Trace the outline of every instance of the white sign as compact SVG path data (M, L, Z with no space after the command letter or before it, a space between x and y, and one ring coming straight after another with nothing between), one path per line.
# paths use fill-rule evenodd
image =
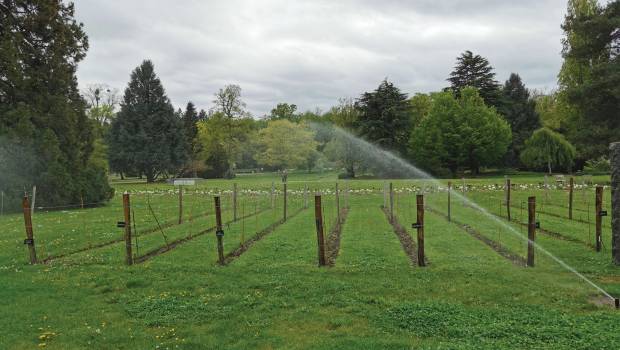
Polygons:
M175 179L174 178L173 183L175 186L188 186L195 185L195 180L193 179Z

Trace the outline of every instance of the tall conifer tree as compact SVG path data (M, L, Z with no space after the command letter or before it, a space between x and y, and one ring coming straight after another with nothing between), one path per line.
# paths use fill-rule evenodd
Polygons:
M77 65L85 56L89 44L81 24L74 20L74 6L58 0L41 1L27 0L8 0L0 2L0 162L3 166L0 172L0 188L8 195L5 199L5 205L17 206L24 189L37 185L37 205L59 205L79 202L80 198L87 202L98 202L110 198L113 192L108 184L104 169L90 161L93 150L93 125L85 113L85 102L79 94L76 76ZM12 162L15 166L12 172L8 171Z
M506 81L502 90L502 96L501 105L499 111L510 125L512 132L512 140L507 157L507 165L512 166L519 166L519 156L524 146L526 140L532 135L533 131L541 127L540 117L536 111L536 102L531 98L529 93L518 74L512 73L507 81Z
M450 88L458 97L462 88L469 86L476 88L487 105L494 106L499 106L500 93L499 84L495 79L495 74L492 67L487 59L479 55L474 55L471 51L467 50L457 58L457 64L447 80L451 83Z
M181 168L187 159L185 142L182 122L175 114L172 106L159 79L154 72L154 66L150 60L146 60L131 73L131 79L125 91L120 110L112 125L109 142L110 169L121 172L134 172L146 176L147 182L154 182L160 175L175 174Z

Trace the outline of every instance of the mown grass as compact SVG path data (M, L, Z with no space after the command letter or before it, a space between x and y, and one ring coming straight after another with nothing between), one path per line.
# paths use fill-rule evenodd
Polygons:
M168 252L131 267L124 266L124 246L122 242L56 259L45 265L28 266L22 219L18 213L0 217L0 274L2 280L0 312L0 348L27 349L158 348L162 349L247 348L327 349L342 348L394 349L411 348L482 348L615 349L620 347L620 318L595 289L537 250L535 268L519 267L441 216L427 211L425 224L428 267L413 267L381 209L383 180L340 181L340 189L350 188L350 211L342 232L340 251L333 268L319 268L312 196L316 190L322 190L326 230L335 223L334 174L290 174L289 214L302 210L226 266L218 266L215 233L201 235ZM117 195L106 207L35 212L35 239L43 257L123 236L114 224L123 217L119 194L130 190L138 231L154 226L154 218L146 203L147 192L156 217L163 222L178 220L178 195L170 184L116 183ZM227 254L282 216L282 192L271 209L271 182L281 191L280 179L270 175L252 175L230 180L209 180L186 190L183 223L164 228L168 241L185 237L214 226L212 194L223 193L225 222L232 219L229 192L234 181L242 191L238 215L258 214L225 226L224 247ZM536 243L615 295L620 295L618 268L612 265L608 246L599 254L590 249L586 224L541 213L540 225L584 242L571 242L539 233ZM524 257L526 253L525 228L501 218L493 219L453 197L452 216ZM415 192L426 187L425 204L445 213L448 198L429 181L394 180L396 217L415 239L415 231L409 228L415 220ZM503 182L502 178L466 180L473 187L466 195L494 214L500 214L499 204L504 192L481 188ZM161 232L156 231L138 238L139 253L165 245ZM562 215L565 191L552 190L545 210ZM529 195L544 196L544 191L532 187L512 192L517 204ZM538 184L542 176L513 177L513 183ZM304 186L310 189L309 209L304 210ZM609 227L604 225L604 238L609 242ZM576 200L575 209L588 208ZM522 221L516 208L512 215Z

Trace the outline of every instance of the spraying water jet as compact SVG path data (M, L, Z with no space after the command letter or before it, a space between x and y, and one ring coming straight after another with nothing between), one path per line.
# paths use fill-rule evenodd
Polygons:
M429 174L390 152L381 148L338 127L331 125L327 126L316 123L311 123L312 127L320 129L330 127L333 134L346 140L349 146L355 148L354 152L360 152L379 165L386 167L394 168L395 164L405 177L416 178L429 181L438 186L441 186L440 181ZM620 309L620 299L614 297L594 282L532 240L522 235L513 227L504 223L501 219L490 213L487 210L463 195L455 191L454 195L472 208L480 212L488 218L506 229L512 234L538 250L556 262L562 267L572 273L609 299L614 302L616 309Z

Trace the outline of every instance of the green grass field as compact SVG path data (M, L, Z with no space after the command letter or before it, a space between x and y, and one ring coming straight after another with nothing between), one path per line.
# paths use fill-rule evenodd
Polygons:
M487 215L460 200L462 179L454 180L451 210L453 222L447 222L446 179L438 182L394 179L394 215L415 241L416 193L425 192L425 247L428 267L413 266L381 207L386 203L383 191L385 180L338 180L339 188L350 193L340 196L339 203L351 207L342 229L339 254L333 267L318 267L313 193L321 190L326 237L336 221L335 174L289 174L288 220L254 243L226 266L219 266L214 230L197 235L215 226L213 195L220 194L223 202L224 252L227 256L260 231L281 220L284 211L281 180L274 174L243 175L234 180L206 180L184 189L182 221L180 225L177 189L167 184L146 185L135 180L115 181L116 196L107 205L90 208L37 208L33 216L34 235L39 260L49 259L46 264L29 265L22 214L6 214L0 218L0 314L0 349L213 349L275 349L402 349L415 348L468 349L620 349L620 312L596 289L537 248L535 267L524 267L518 262L526 257L527 213L527 196L536 196L540 230L535 241L544 249L616 297L620 295L620 269L610 263L610 217L602 218L603 250L595 252L594 185L582 186L583 178L576 177L572 220L568 219L568 191L560 185L547 191L539 187L544 177L534 174L512 177L512 222L507 221L502 177L467 179L464 195L491 213ZM173 249L131 266L126 266L123 233L115 224L123 218L121 192L129 191L137 236L133 248L136 257L196 234ZM605 185L603 209L610 210L609 176L593 177L593 184ZM233 221L232 194L233 182L239 186L237 214L242 220ZM306 210L304 190L306 185L310 194ZM478 238L467 232L459 223L478 233ZM272 204L272 181L277 190ZM513 259L499 253L498 246Z

